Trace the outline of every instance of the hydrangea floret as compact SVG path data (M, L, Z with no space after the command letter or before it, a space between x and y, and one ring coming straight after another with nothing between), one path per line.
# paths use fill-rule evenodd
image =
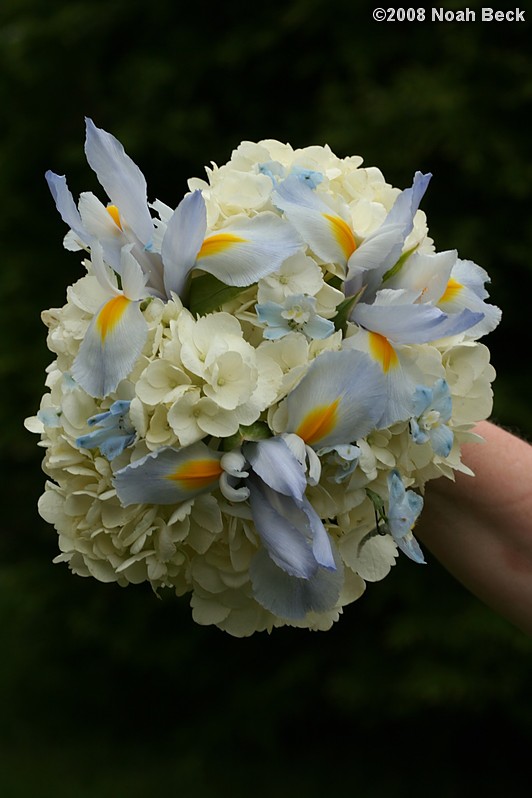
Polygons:
M377 168L364 168L360 157L338 158L326 145L297 149L274 140L240 143L226 165L207 168L207 179L191 178L186 195L170 204L148 198L145 176L116 139L87 119L85 153L106 197L84 192L76 203L64 177L49 171L46 176L56 207L68 228L64 247L82 253L85 272L68 290L66 305L42 313L54 361L49 365L40 411L25 423L46 448L43 468L49 478L38 511L58 531L60 552L55 562L66 562L74 573L124 585L148 581L156 591L166 587L189 597L194 619L240 637L286 625L326 631L364 591L367 583L384 578L400 552L418 564L426 561L412 530L422 510L424 486L430 479L470 471L461 461L461 444L478 439L471 428L491 412L493 370L487 349L478 339L497 326L501 311L487 302L487 273L471 261L460 260L456 251L436 252L420 205L432 175L416 172L411 186L401 191L388 184Z

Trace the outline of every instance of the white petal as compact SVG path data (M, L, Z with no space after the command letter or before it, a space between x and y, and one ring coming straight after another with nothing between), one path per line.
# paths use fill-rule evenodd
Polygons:
M247 286L256 282L261 278L277 270L286 259L301 249L301 242L293 229L285 222L272 213L264 212L253 218L229 226L206 237L198 254L196 266L212 274L226 284L236 286Z
M60 176L49 170L45 175L47 181L58 211L62 219L75 233L82 243L89 244L91 238L83 225L82 220L71 193L67 185L65 176Z
M194 265L205 236L206 226L206 211L205 202L200 191L195 191L180 202L170 219L162 241L161 254L164 266L164 277L165 287L169 297L172 291L180 296L184 289L188 274Z
M119 294L106 302L92 319L72 368L72 375L81 387L90 395L96 397L106 396L114 392L121 380L128 376L141 352L147 336L148 328L138 304Z
M147 188L144 176L138 167L125 152L121 143L112 135L96 127L91 119L86 119L86 138L85 149L87 160L113 204L117 206L121 215L143 244L147 244L152 237L153 225L147 202Z

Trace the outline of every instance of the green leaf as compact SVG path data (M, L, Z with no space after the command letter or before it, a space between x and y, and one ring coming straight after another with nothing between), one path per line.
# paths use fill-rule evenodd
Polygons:
M337 312L333 320L334 324L336 330L344 330L348 320L351 310L361 297L365 287L364 287L353 296L348 297L337 306Z
M238 431L232 435L223 439L222 445L224 451L229 451L242 445L243 441L252 441L263 440L272 437L272 433L266 422L258 421L250 425L240 425Z
M267 423L261 421L257 421L250 425L240 425L240 432L245 440L253 441L266 439L272 437L272 433Z
M343 289L342 288L342 280L339 276L335 275L331 276L326 279L327 284L339 290Z
M188 306L191 312L201 316L218 309L225 303L229 301L245 290L247 286L242 287L238 286L229 286L219 280L211 274L205 274L191 279L188 297Z
M417 245L403 253L396 263L383 275L382 279L383 283L392 277L399 273L403 266L406 261L410 256L417 248Z

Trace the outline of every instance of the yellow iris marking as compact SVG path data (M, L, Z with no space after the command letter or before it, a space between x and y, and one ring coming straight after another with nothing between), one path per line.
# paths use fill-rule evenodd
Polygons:
M439 301L442 302L452 301L458 294L462 289L463 285L458 282L453 278L451 277L448 282L447 286L444 293L441 297Z
M186 490L195 491L207 487L219 477L223 470L218 460L212 459L199 459L187 462L182 465L172 474L166 477L167 479L178 482Z
M396 367L398 363L398 356L386 337L374 332L369 332L369 346L372 357L376 360L380 362L384 372L387 373L392 368Z
M353 233L347 223L341 218L337 216L327 214L323 214L324 218L329 222L333 235L343 252L347 261L356 248L356 244Z
M333 430L337 423L337 410L340 400L339 398L329 405L324 405L316 407L307 414L297 429L296 434L310 445L325 437Z
M109 205L105 208L119 229L122 230L122 226L119 211L116 205Z
M105 304L99 313L97 318L96 325L103 344L108 334L110 334L119 322L130 302L131 301L121 294L116 296Z
M198 254L198 259L217 255L224 252L235 244L240 243L245 243L247 240L230 233L219 233L206 238L203 243Z

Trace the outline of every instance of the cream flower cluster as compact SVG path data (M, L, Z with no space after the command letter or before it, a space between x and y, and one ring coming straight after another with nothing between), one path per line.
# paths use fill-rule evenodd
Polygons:
M240 637L286 625L326 631L364 591L366 583L385 578L400 552L419 564L425 559L412 531L422 508L425 482L468 470L459 457L462 443L478 439L471 428L490 414L494 373L487 348L477 340L497 326L501 312L487 302L487 274L473 262L461 260L455 251L436 253L420 203L431 176L419 173L403 192L390 186L377 168L363 168L361 157L339 158L326 146L297 149L273 140L241 143L225 166L207 168L207 180L190 179L188 194L174 207L148 199L145 178L114 137L87 120L86 155L108 198L108 205L86 192L76 204L64 178L49 171L47 179L58 210L69 229L64 246L84 252L86 274L67 290L66 305L42 313L54 362L49 366L40 410L25 426L40 435L48 481L38 511L58 532L60 553L55 562L66 562L74 573L124 585L143 582L189 596L194 619Z

